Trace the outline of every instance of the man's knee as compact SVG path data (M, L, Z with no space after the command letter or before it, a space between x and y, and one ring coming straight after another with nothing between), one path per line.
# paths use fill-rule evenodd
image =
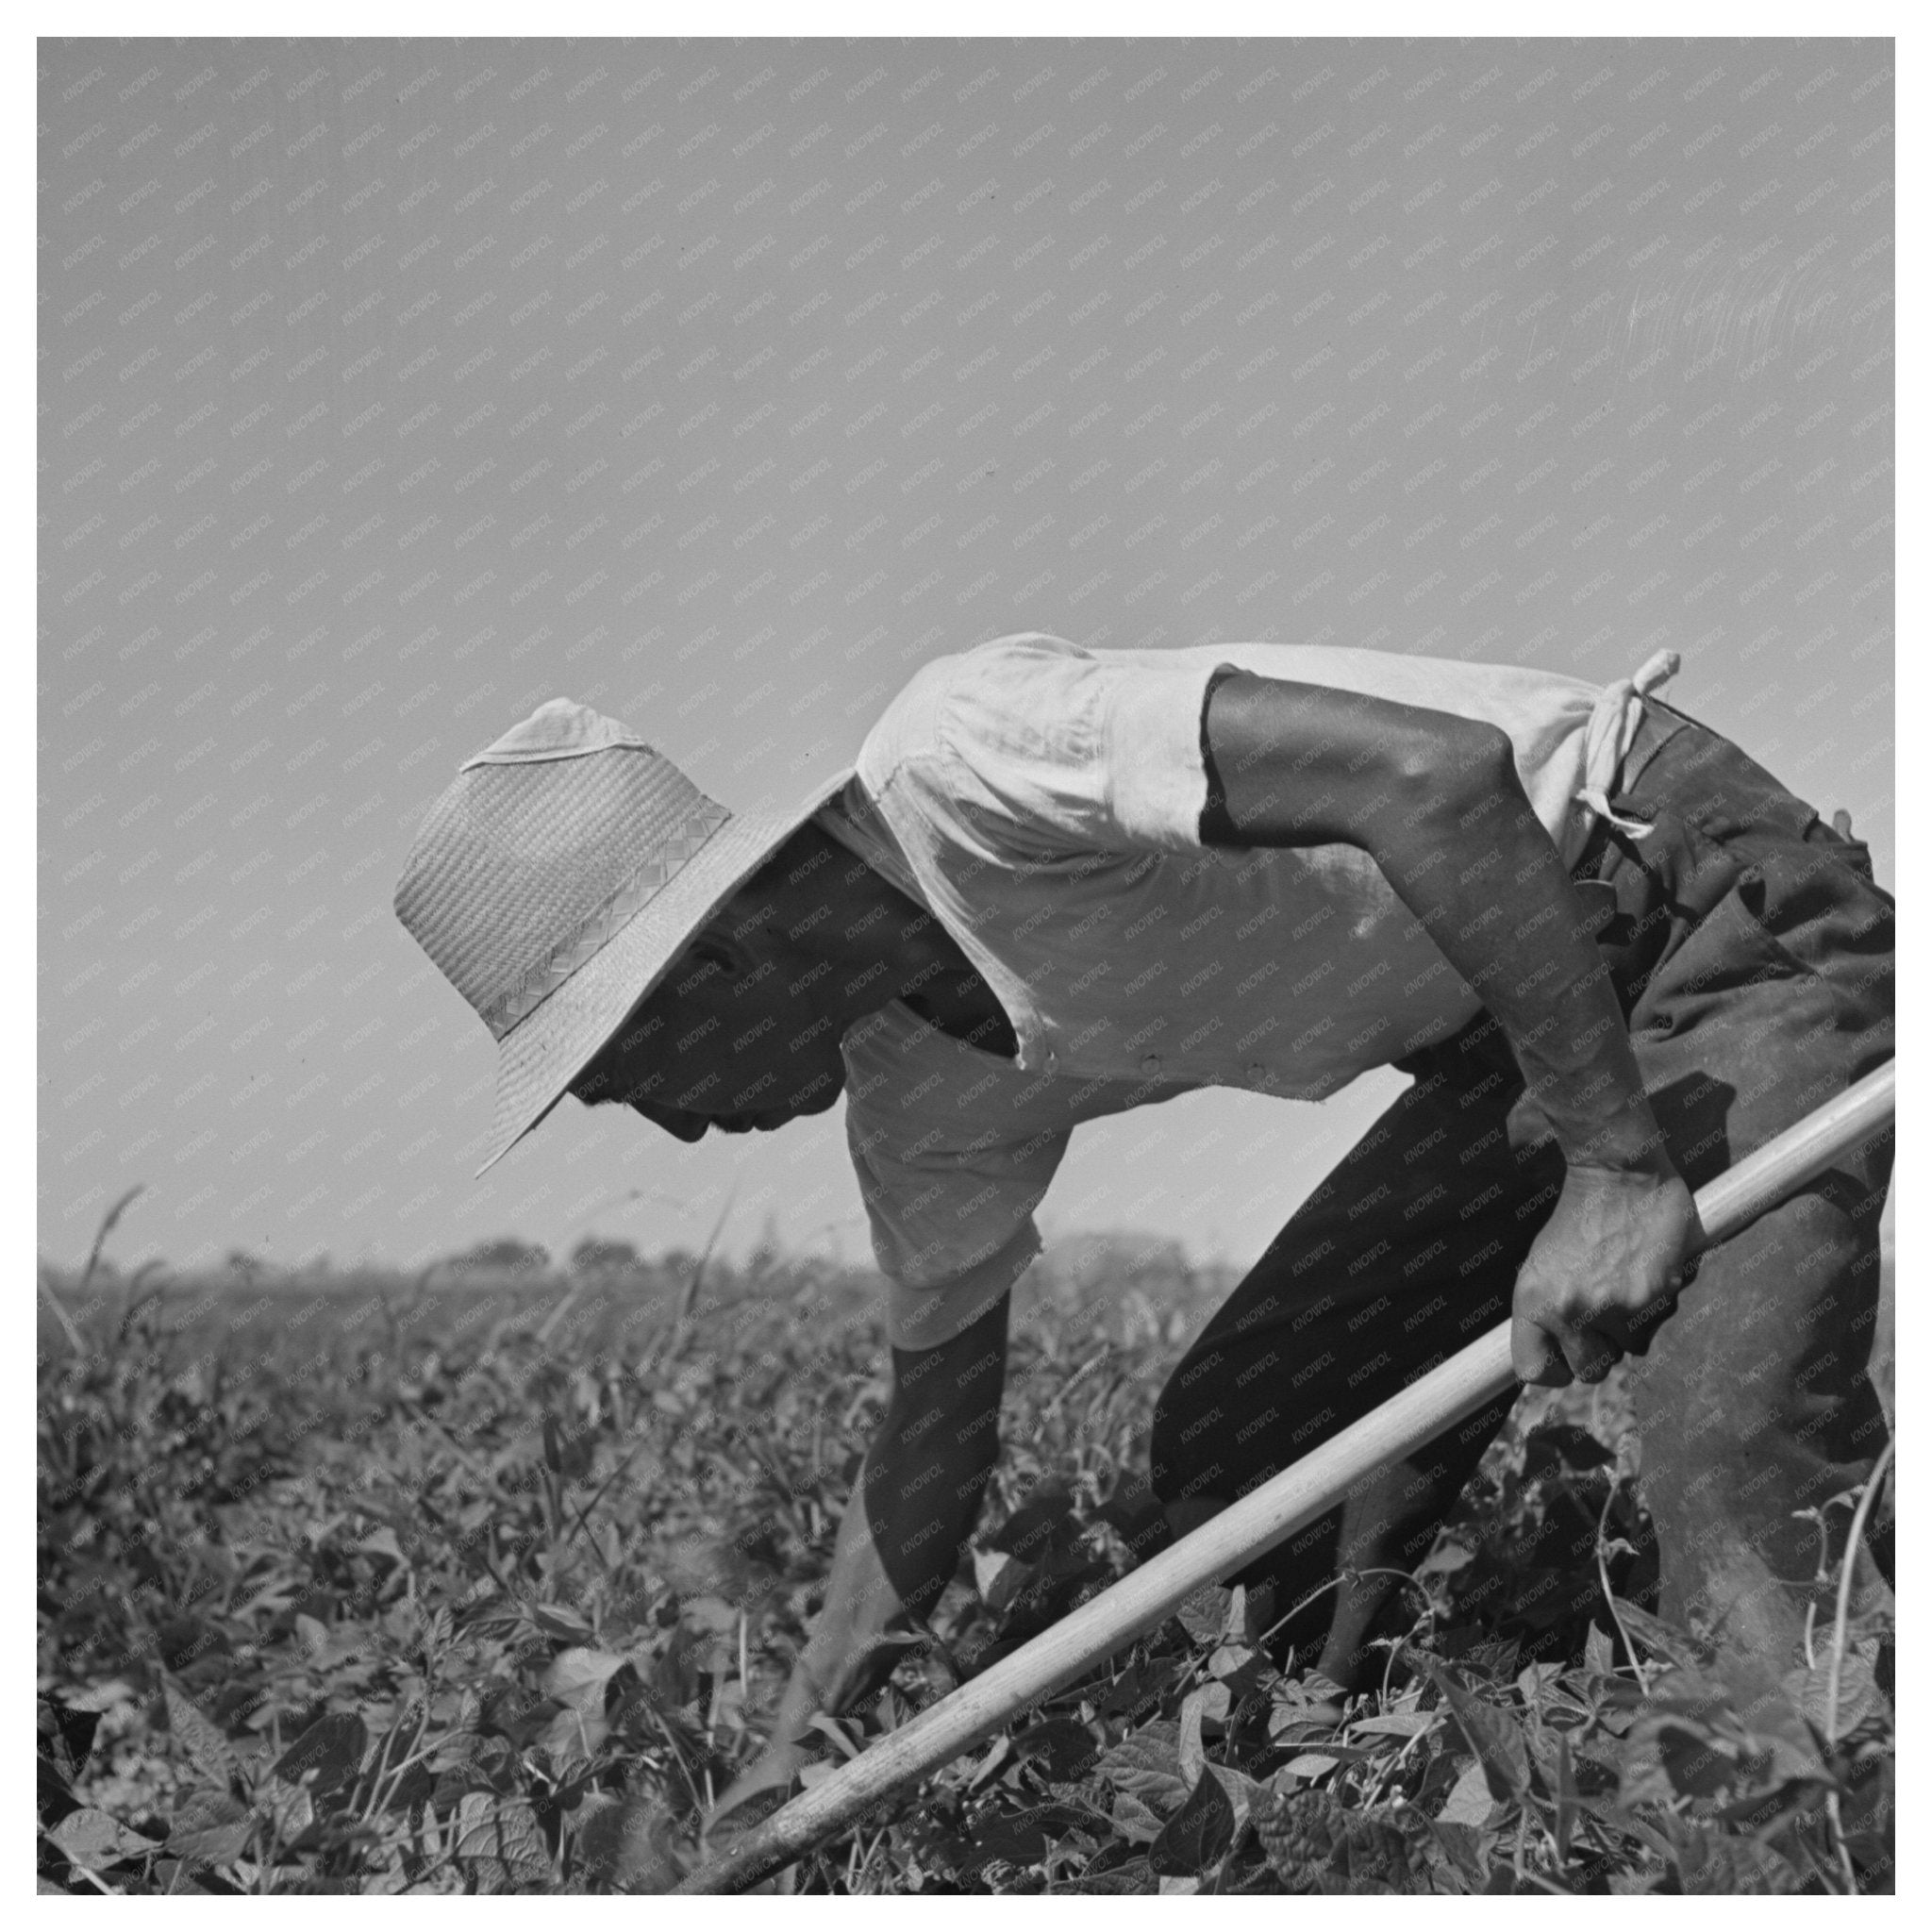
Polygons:
M1796 1405L1846 1395L1862 1380L1879 1288L1876 1226L1859 1225L1822 1191L1795 1197L1758 1221L1744 1235L1702 1256L1693 1289L1657 1330L1643 1381L1724 1393L1701 1417L1704 1427L1734 1425L1746 1434Z
M1169 1527L1174 1538L1184 1537L1220 1514L1227 1506L1226 1498L1204 1492L1181 1497L1164 1503L1164 1514Z
M1191 1507L1201 1497L1220 1495L1216 1509L1225 1507L1225 1499L1234 1490L1234 1478L1222 1461L1205 1451L1194 1458L1170 1451L1164 1455L1158 1437L1150 1459L1150 1487L1165 1510Z

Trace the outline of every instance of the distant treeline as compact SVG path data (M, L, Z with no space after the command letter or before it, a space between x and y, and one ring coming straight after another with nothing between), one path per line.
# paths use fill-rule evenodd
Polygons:
M785 1301L803 1318L845 1324L876 1320L886 1282L876 1270L849 1266L826 1257L758 1250L741 1263L675 1247L649 1257L621 1239L587 1238L560 1260L540 1246L503 1236L415 1269L372 1264L283 1266L236 1250L222 1264L176 1273L152 1261L128 1274L104 1260L91 1274L42 1265L41 1348L71 1347L70 1325L92 1349L164 1336L242 1356L258 1346L279 1357L307 1345L327 1356L343 1344L396 1351L409 1341L450 1341L502 1321L565 1323L582 1340L620 1341L624 1333L694 1310ZM1061 1315L1083 1313L1116 1338L1177 1339L1230 1291L1240 1272L1224 1264L1191 1263L1180 1243L1168 1238L1104 1233L1064 1237L1037 1260L1017 1291L1016 1318L1043 1304Z

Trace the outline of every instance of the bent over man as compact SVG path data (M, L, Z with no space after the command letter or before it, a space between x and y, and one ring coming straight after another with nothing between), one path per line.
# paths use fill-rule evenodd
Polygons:
M1384 1064L1414 1081L1290 1220L1174 1373L1157 1409L1150 1478L1174 1530L1191 1529L1507 1316L1524 1382L1595 1381L1627 1353L1668 1614L1763 1658L1794 1659L1822 1552L1812 1509L1865 1479L1885 1427L1868 1377L1890 1141L1871 1143L1691 1267L1692 1191L1892 1056L1891 906L1865 853L1728 741L1657 699L1671 654L1601 691L1544 671L1335 648L1250 643L1129 653L1026 633L926 664L884 710L857 761L784 813L735 818L621 724L556 699L471 761L425 822L396 895L399 916L497 1037L502 1058L488 1166L570 1094L631 1108L675 1137L774 1128L847 1095L847 1140L890 1292L892 1394L841 1525L824 1608L791 1678L766 1758L726 1801L791 1777L811 1716L850 1707L884 1683L908 1618L927 1612L956 1570L996 1455L1009 1290L1041 1246L1033 1217L1078 1123L1219 1084L1309 1104ZM1419 1560L1507 1409L1500 1404L1382 1475L1262 1565L1289 1603L1347 1566L1350 1586L1321 1600L1321 1670L1353 1688L1391 1580Z

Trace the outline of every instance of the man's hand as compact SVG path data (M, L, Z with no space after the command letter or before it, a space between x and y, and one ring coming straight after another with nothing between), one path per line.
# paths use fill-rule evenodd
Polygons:
M1690 1245L1699 1226L1689 1189L1665 1160L1640 1169L1571 1165L1556 1210L1540 1234L1516 1279L1510 1349L1515 1374L1524 1383L1563 1387L1574 1378L1597 1383L1624 1353L1644 1353L1656 1322L1683 1283Z
M784 1800L803 1767L826 1756L826 1745L813 1720L841 1715L883 1686L903 1646L896 1633L904 1619L903 1606L879 1558L861 1490L853 1496L841 1526L825 1604L807 1647L795 1664L762 1753L726 1790L706 1819L705 1833L742 1828L760 1820ZM750 1803L767 1793L768 1803Z

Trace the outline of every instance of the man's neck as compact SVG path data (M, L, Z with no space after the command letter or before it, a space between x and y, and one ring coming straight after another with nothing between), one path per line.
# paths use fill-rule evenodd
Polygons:
M1019 1047L1009 1020L996 996L938 918L880 873L822 834L841 863L818 899L833 908L834 916L801 936L807 946L840 972L839 990L850 1006L845 1024L895 999L945 1032L1004 1058L1015 1058Z

